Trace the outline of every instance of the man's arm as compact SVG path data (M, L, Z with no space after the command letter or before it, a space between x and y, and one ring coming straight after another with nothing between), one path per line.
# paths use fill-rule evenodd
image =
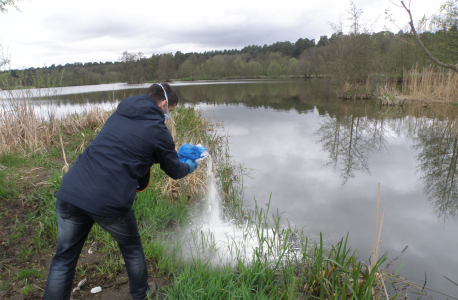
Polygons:
M172 137L167 129L165 130L167 131L160 135L157 140L156 151L156 157L159 163L162 170L169 176L174 179L180 179L189 174L190 168L188 164L180 162L177 153L175 149L175 144Z

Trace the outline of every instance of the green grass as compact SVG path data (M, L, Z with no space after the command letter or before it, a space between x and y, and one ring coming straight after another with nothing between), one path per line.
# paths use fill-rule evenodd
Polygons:
M38 289L37 288L31 284L27 284L22 288L21 293L22 294L25 296L34 291Z
M24 279L32 277L39 278L43 277L44 275L44 270L31 269L27 269L25 270L21 270L16 272L15 279Z
M307 298L328 299L369 299L385 297L382 281L387 282L388 290L393 278L379 271L380 266L387 259L384 255L379 259L374 269L369 270L368 266L357 259L357 251L351 253L347 245L348 236L335 245L323 245L322 237L311 246L307 246L309 240L300 238L300 234L292 228L281 228L279 214L268 221L269 211L256 208L250 216L251 230L247 230L246 239L256 239L258 246L251 257L245 257L236 251L232 264L211 264L212 259L198 254L180 265L175 273L174 282L164 291L169 299L303 299ZM202 243L203 247L212 248L212 239L207 239ZM388 298L393 299L399 296L395 294ZM293 250L299 246L300 250Z

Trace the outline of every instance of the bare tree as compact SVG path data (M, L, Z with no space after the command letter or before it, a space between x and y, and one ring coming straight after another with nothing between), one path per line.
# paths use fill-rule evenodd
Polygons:
M144 68L142 65L142 61L145 58L142 52L138 52L138 54L127 52L129 51L124 51L121 56L117 59L124 64L121 68L123 75L124 79L128 84L141 83L143 82L144 72Z
M17 10L20 11L18 7L17 8L16 3L15 5L16 0L0 0L0 12L4 13L8 12L8 6L12 6L13 7Z
M407 13L410 19L409 24L411 31L415 37L415 38L418 43L418 44L425 54L436 64L444 68L448 68L453 70L458 73L458 65L448 64L446 64L440 61L430 53L430 52L425 46L421 40L414 25L414 23L412 15L410 6L411 2L410 0L399 0L400 4L401 5L397 4L390 0L393 4L404 9ZM448 2L451 2L449 3L457 2L457 0L453 0Z
M0 44L0 70L3 70L10 62L10 58L7 52L8 51L4 51L3 46L4 45ZM16 0L0 0L0 13L4 13L8 12L8 6L13 6L16 10L20 11L16 4L15 5Z
M10 62L10 58L7 52L3 49L3 45L1 43L0 46L0 70L3 71Z
M357 7L353 1L350 1L350 5L346 19L341 16L338 18L336 23L329 23L334 32L329 41L329 45L325 46L324 57L328 71L334 75L334 79L340 87L339 96L345 97L350 96L355 97L358 95L360 97L368 94L368 80L374 69L374 44L371 40L371 32L376 20L372 24L363 19L363 10Z

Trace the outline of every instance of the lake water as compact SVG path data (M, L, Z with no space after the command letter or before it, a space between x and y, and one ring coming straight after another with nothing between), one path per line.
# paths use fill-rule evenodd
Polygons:
M400 275L421 284L427 274L427 286L458 297L458 287L445 279L442 274L458 283L458 222L455 217L458 209L457 161L458 157L457 108L446 106L424 108L412 105L387 109L366 102L345 104L337 100L330 86L325 80L301 81L260 81L204 83L174 83L181 102L191 104L202 111L204 117L222 122L229 135L230 153L235 161L251 171L249 175L244 177L244 197L246 206L253 207L255 199L261 208L271 199L271 212L279 211L285 219L314 239L321 231L327 243L336 243L349 232L349 243L353 249L357 248L360 259L367 263L374 240L377 192L377 183L381 183L380 202L380 214L385 207L385 213L381 237L382 251L387 251L390 259L394 259L407 246L409 247L396 262L395 267L404 262ZM78 111L82 105L97 103L107 106L130 95L144 93L149 84L127 90L127 85L110 85L75 88L76 95L70 93L35 101L40 104L56 103L60 112ZM431 291L435 300L447 298Z

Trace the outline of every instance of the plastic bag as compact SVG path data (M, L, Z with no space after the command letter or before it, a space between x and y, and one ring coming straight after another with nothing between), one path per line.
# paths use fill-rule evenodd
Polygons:
M200 144L196 145L188 144L183 144L178 151L178 154L180 162L186 162L187 159L190 159L196 162L199 162L205 158L209 155L208 149Z

